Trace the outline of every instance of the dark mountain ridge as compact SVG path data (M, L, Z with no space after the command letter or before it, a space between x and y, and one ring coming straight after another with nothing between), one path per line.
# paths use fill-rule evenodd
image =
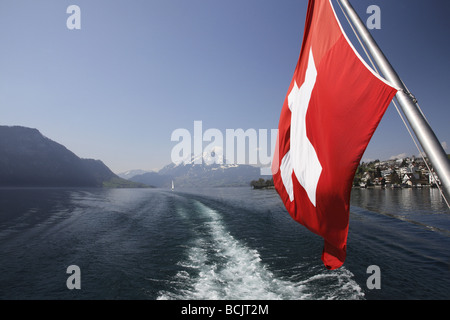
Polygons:
M0 126L0 186L17 186L62 187L102 187L106 185L117 187L136 187L138 184L119 178L101 160L82 159L62 145L44 136L36 129L18 126Z

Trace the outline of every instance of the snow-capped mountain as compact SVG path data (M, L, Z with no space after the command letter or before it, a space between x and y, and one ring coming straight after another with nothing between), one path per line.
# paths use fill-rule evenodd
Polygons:
M135 176L144 174L150 171L147 171L138 169L136 170L131 170L124 172L116 174L121 178L128 179L128 180Z
M221 163L214 163L215 158L212 154L213 159L204 157L203 162L199 163L199 159L195 157L191 157L190 161L179 162L178 164L172 163L164 167L158 172L152 172L134 176L129 180L146 184L157 187L162 187L169 188L173 179L176 187L207 187L230 186L249 186L251 181L261 177L260 168L250 165L225 164Z

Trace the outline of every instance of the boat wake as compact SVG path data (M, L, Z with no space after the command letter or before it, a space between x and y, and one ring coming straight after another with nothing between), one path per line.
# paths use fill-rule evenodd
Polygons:
M191 208L181 207L177 209L180 216L193 219L198 223L194 229L196 236L185 248L185 257L177 263L181 270L176 273L172 282L173 290L160 292L157 299L163 300L168 299L182 300L186 299L205 300L288 300L311 299L359 299L365 297L361 289L353 279L351 272L343 268L339 271L316 273L305 279L298 277L292 279L276 274L263 262L259 253L256 249L250 248L230 234L219 212L196 200ZM318 290L326 283L328 290Z

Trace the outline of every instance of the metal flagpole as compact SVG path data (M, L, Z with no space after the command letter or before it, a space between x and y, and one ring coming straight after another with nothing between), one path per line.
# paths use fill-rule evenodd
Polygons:
M382 52L369 32L351 5L348 0L339 0L348 16L367 47L381 72L385 78L396 86L401 89L396 95L397 100L409 123L432 165L441 182L444 191L450 198L450 161L436 136L421 112L418 108L412 96L407 89L398 75Z

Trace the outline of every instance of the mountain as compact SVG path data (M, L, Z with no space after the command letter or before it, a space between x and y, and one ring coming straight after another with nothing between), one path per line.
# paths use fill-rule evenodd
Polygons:
M122 178L125 179L129 179L135 176L144 174L150 172L148 171L138 169L136 170L130 170L125 172L119 173L117 175Z
M130 180L138 183L142 183L148 185L148 186L161 187L167 187L171 186L171 182L174 178L174 176L170 175L161 174L157 172L146 172L146 173L139 175L134 176L130 178Z
M141 185L123 179L114 174L101 160L82 159L62 145L44 136L36 129L17 126L0 126L0 186L28 186L61 187L137 187Z
M130 180L157 187L162 187L167 188L171 186L172 179L177 187L208 187L231 186L250 186L250 182L261 177L260 172L260 168L249 165L219 164L195 164L193 160L189 163L183 164L176 164L172 163L164 167L158 172L152 172L132 177Z

